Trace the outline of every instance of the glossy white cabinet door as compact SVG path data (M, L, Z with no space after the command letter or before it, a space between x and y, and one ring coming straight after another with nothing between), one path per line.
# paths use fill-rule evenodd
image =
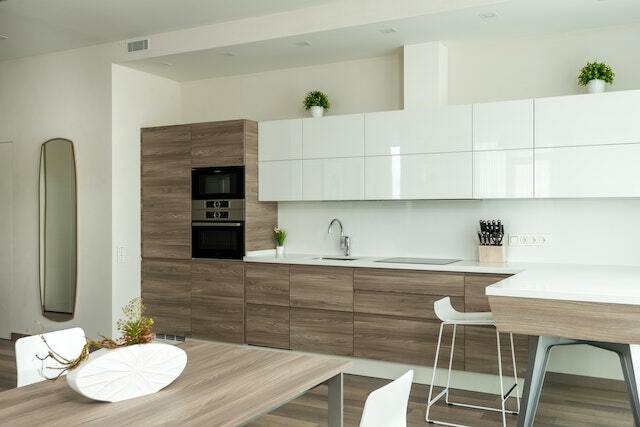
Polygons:
M303 119L303 159L322 158L349 157L364 156L364 114L354 114L352 115L331 116L320 118L313 118Z
M260 161L285 160L302 159L302 119L295 119L289 120L267 121L258 123L258 131L259 135L258 142L258 157Z
M482 151L473 153L473 197L478 199L501 198L534 198L534 150L530 149L516 150Z
M410 154L469 151L472 147L472 111L470 105L462 105L447 107L381 112L365 114L365 155L377 155Z
M599 94L590 94L571 96L539 99L535 99L535 148L607 144L640 143L640 91L621 91Z
M303 161L303 200L362 200L364 197L364 157L352 158L318 159Z
M365 157L365 198L369 200L402 199L468 199L472 197L472 152L454 153Z
M284 161L273 161L259 162L259 201L289 201L302 200L302 160L288 160Z
M640 144L575 147L535 149L535 197L540 198L575 198L598 197L640 197Z
M486 150L515 149L534 148L534 112L533 99L478 104L473 105L473 151Z

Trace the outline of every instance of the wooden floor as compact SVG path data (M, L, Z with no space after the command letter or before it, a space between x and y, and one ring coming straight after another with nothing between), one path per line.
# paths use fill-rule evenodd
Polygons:
M566 385L549 377L545 383L535 425L542 427L554 426L615 427L634 426L628 398L625 392L605 390L589 385ZM326 426L327 411L326 386L319 386L303 396L250 424L251 427L311 427ZM386 384L385 380L350 375L345 377L345 425L357 427L366 396L373 390ZM433 418L479 427L501 425L500 415L496 413L451 407L441 404L433 408ZM15 364L12 342L0 340L0 391L15 387ZM414 384L410 399L408 418L408 427L424 427L428 425L424 420L425 410L426 386ZM453 390L451 397L467 403L486 405L498 405L496 396ZM508 417L508 426L516 426L516 417L512 415Z

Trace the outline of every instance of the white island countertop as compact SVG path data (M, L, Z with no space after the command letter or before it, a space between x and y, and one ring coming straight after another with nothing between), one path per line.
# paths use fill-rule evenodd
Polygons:
M244 257L245 262L348 267L417 270L468 273L505 274L513 275L486 288L486 295L525 298L552 299L578 301L640 305L640 266L602 266L571 264L530 263L511 263L489 264L465 260L445 265L417 264L405 264L376 262L386 257L362 257L354 256L356 260L330 260L317 258L336 255L289 254L282 257L276 257L273 253L264 255L251 255Z

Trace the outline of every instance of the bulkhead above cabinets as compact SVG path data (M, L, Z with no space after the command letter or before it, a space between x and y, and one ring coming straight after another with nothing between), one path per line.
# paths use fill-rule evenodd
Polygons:
M480 199L626 197L640 196L640 111L640 90L508 101L466 105L263 122L259 122L259 198L263 201L342 200Z

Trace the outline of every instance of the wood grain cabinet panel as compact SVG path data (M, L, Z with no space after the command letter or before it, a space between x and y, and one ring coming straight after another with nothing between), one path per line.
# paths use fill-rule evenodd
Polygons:
M353 355L353 336L354 330L353 313L337 311L291 308L291 332L290 339L291 349L296 350L348 356Z
M290 271L290 302L292 307L310 308L353 312L353 269L340 267L322 267L293 265Z
M227 342L244 343L244 263L236 261L221 261L203 260L201 261L192 261L191 278L192 292L191 307L191 323L193 336Z
M247 263L245 267L245 279L246 303L261 304L289 307L290 281L289 282L290 270L290 265Z
M192 167L198 167L229 166L239 166L244 165L244 120L234 120L232 121L223 121L193 124L191 125L191 145Z
M354 318L354 356L359 357L425 366L433 366L439 330L441 322L355 313ZM465 328L458 326L453 365L454 369L464 369L465 339ZM443 343L438 363L439 367L448 367L452 329L448 327L443 335Z
M457 296L464 296L464 275L460 274L422 271L393 269L357 268L354 274L354 286L355 290L371 291L392 292L434 295Z
M355 291L354 298L354 311L361 313L377 314L437 320L438 319L434 312L434 302L444 297L444 295L426 295L382 292ZM452 297L452 303L457 310L464 311L464 297Z
M141 130L141 188L142 254L144 258L191 259L191 159L190 130L189 126L169 126Z
M289 307L249 304L246 305L245 334L247 344L286 349L290 349L290 318Z
M475 327L466 327L465 338L465 369L468 371L498 374L496 336L494 327L473 326ZM469 274L465 276L465 308L467 312L486 312L491 311L488 298L485 293L486 287L509 277L509 275ZM528 336L522 335L514 335L514 341L518 374L522 376L526 375L528 348ZM513 371L512 366L510 342L508 334L501 334L501 347L503 371L507 375L512 375Z
M190 261L145 259L142 262L142 287L141 292L147 315L154 319L154 331L161 334L185 336L190 335L191 325L191 270Z

